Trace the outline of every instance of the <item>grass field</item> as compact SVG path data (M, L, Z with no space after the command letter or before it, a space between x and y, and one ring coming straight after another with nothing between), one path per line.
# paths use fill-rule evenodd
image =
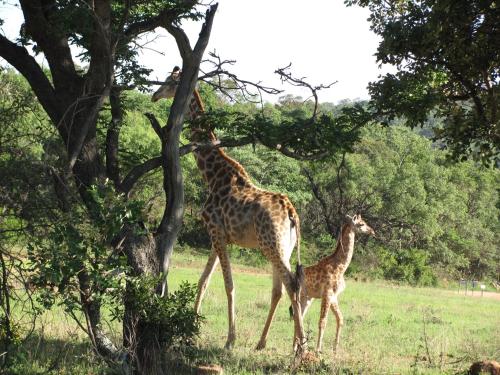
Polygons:
M398 286L380 282L362 283L347 279L347 287L339 300L345 321L339 350L334 358L331 350L335 327L335 318L330 314L324 341L324 351L317 361L302 368L302 373L333 374L463 374L473 361L483 359L500 359L500 301L492 298L472 298L447 290ZM176 354L176 362L181 358L187 365L206 364L220 364L228 374L289 373L292 356L291 344L293 329L288 313L289 300L284 297L278 308L265 350L256 352L254 348L259 338L268 312L271 288L271 276L255 269L236 265L233 270L236 292L237 339L235 349L229 352L223 349L227 332L227 317L226 298L220 270L215 273L202 306L202 313L206 319L195 347ZM94 364L86 340L70 320L59 311L45 313L37 327L43 327L43 332L36 331L27 360L31 369L24 367L17 373L92 374L103 373L103 369ZM170 274L170 284L175 288L183 279L196 283L205 259L176 254ZM319 301L315 301L304 320L310 348L314 348L319 314ZM55 357L51 363L43 363L44 359ZM182 373L184 367L179 367L176 373Z

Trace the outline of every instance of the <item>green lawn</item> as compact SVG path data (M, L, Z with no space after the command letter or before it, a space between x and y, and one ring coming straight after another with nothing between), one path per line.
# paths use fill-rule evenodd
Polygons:
M448 290L399 286L381 282L364 283L347 280L347 287L339 300L345 321L339 350L334 359L332 349L336 319L330 314L324 340L324 351L318 361L303 368L303 373L330 374L450 374L463 373L474 361L482 359L500 359L500 301L489 298L467 297ZM264 270L237 265L233 269L236 292L237 337L235 349L229 352L223 349L227 332L227 317L226 298L220 268L214 275L202 306L205 321L195 347L176 354L172 364L180 359L188 365L207 364L219 364L224 368L225 374L289 373L292 356L293 323L288 316L289 298L284 297L278 308L274 323L270 332L266 349L258 352L254 350L259 338L268 312L271 290L271 276ZM35 333L23 347L28 348L15 374L49 373L54 374L94 374L109 373L95 363L86 338L74 323L58 309L44 313L38 321ZM176 253L169 278L172 289L185 280L196 284L206 258L185 253ZM305 325L311 350L315 347L320 302L315 300L305 319ZM119 342L120 330L115 322L113 326L115 339Z
M320 362L304 371L310 373L371 373L380 374L421 373L430 374L453 373L466 369L475 359L500 359L500 301L488 298L471 298L446 290L397 286L379 282L365 283L348 280L346 289L339 299L345 322L339 351L334 359L332 351L335 323L334 317L330 314L324 341L324 350ZM221 273L218 269L212 280L202 307L202 313L206 318L199 341L196 362L219 363L230 374L286 372L291 359L291 343L294 323L288 319L288 298L284 297L278 308L274 323L270 332L267 347L262 353L253 350L260 336L268 311L271 288L271 275L234 271L236 294L237 336L236 348L230 353L220 350L225 342L227 330L226 298ZM196 282L200 274L200 269L186 267L185 259L181 257L171 272L171 282L177 284L182 280ZM305 318L305 326L310 339L309 344L312 349L316 342L320 302L316 300Z

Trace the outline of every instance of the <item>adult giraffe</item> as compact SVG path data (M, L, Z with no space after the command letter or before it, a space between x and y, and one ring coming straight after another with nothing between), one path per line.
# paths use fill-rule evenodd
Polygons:
M209 283L210 278L219 260L221 265L228 302L228 335L225 347L230 349L234 344L236 336L235 329L235 289L233 283L229 258L226 247L229 243L249 248L258 248L273 265L273 285L270 310L260 339L256 349L265 348L267 335L274 316L277 305L282 295L284 286L291 300L294 313L294 334L300 344L305 344L302 316L299 303L300 287L302 280L302 268L300 264L300 222L296 211L288 197L282 194L269 192L255 186L242 166L236 161L228 156L217 144L217 140L213 132L197 129L191 132L191 141L198 142L208 141L214 147L200 147L193 152L198 166L208 187L208 197L202 210L202 218L211 239L212 251L198 284L198 292L194 309L199 312L202 299ZM153 94L152 101L173 97L181 74L180 68L176 67L160 88ZM204 112L204 106L198 91L195 89L189 108L189 120L195 119ZM296 243L298 263L295 275L291 272L289 260Z

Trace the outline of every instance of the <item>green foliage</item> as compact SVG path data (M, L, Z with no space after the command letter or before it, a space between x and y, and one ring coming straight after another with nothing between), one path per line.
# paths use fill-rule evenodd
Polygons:
M339 151L350 151L353 145L359 138L359 128L368 122L372 116L361 106L357 105L342 111L341 115L335 117L328 113L323 113L314 118L305 118L301 116L292 119L287 115L276 117L269 117L264 113L246 113L235 111L229 111L225 109L213 111L200 118L195 126L204 128L204 124L217 124L218 134L227 136L236 140L250 139L255 143L260 143L269 148L290 151L287 155L300 159L320 159Z
M392 64L398 67L398 73L386 75L369 86L373 106L390 120L403 115L410 126L421 125L432 111L443 118L442 127L434 128L435 138L444 141L455 159L464 159L470 156L488 165L498 165L500 161L500 120L499 81L500 51L498 42L500 38L498 10L497 2L477 0L433 0L417 1L347 0L348 5L357 4L370 9L371 29L382 38L377 51L377 62Z
M318 164L311 167L315 181L318 185L327 205L328 215L337 223L344 213L360 212L377 233L377 241L390 254L400 254L399 261L394 255L388 258L398 265L414 262L418 269L422 265L431 266L435 275L448 278L472 277L497 279L499 252L499 211L497 205L490 202L499 202L497 187L500 183L498 170L489 170L468 162L449 165L445 160L445 152L433 148L430 141L405 128L372 126L363 130L362 140L355 146L355 152L347 156L342 168L337 160L329 166ZM354 254L353 269L360 273L372 273L373 268L382 267L378 276L402 278L409 282L421 282L410 275L413 271L384 272L390 264L380 264L378 257L379 251L373 240L368 241L361 236ZM323 208L313 200L307 207L303 221L306 234L312 233L317 238L319 228L324 228ZM427 255L422 258L412 256L422 251ZM324 252L319 249L317 257Z
M428 254L426 251L417 249L410 249L393 252L386 250L382 248L378 248L377 255L379 262L377 271L381 273L382 278L399 281L413 285L432 286L437 286L437 278L428 262Z
M132 167L151 158L159 155L161 147L158 137L152 130L151 125L143 113L152 113L161 120L165 119L168 117L171 100L165 101L161 101L157 104L152 103L149 97L134 91L128 91L122 95L122 104L125 111L124 123L120 135L120 163L124 166L124 171L128 171Z
M301 164L296 160L284 156L276 152L259 145L254 147L248 146L228 150L228 153L242 164L251 177L253 182L258 186L270 191L280 192L289 196L296 206L300 207L306 204L311 198L311 194L304 177L301 173Z
M39 311L31 299L31 292L25 289L25 283L30 275L20 253L26 237L39 229L32 223L50 214L50 208L42 212L45 200L52 195L44 185L46 181L46 168L43 163L46 153L44 146L50 143L51 135L48 129L46 119L25 80L11 70L0 67L0 117L2 121L0 135L0 311L0 367L9 365L15 361L15 354L18 347L30 334ZM20 314L13 314L16 309Z
M10 319L13 317L6 318L3 309L0 313L0 350L5 351L3 350L9 349L9 345L19 345L22 341L23 335L24 333L19 323L13 323Z
M10 234L15 234L17 230L24 227L29 223L29 219L37 219L46 215L50 208L42 212L43 203L46 199L50 199L50 192L46 187L48 174L45 163L50 159L53 152L57 145L53 143L53 134L50 130L47 118L25 80L13 71L0 67L0 117L2 121L2 129L0 133L0 194L0 205L3 209L0 215L0 225L13 231L0 233L0 241L4 239ZM14 236L9 236L15 241Z
M112 318L121 320L123 313L123 299L127 299L133 308L146 323L161 323L162 339L169 346L190 344L199 330L201 319L192 308L196 292L196 286L185 284L177 291L164 298L154 292L161 281L161 276L148 276L134 277L130 276L125 257L111 245L124 229L138 228L136 223L142 219L143 203L135 200L124 200L122 196L116 194L109 183L99 187L95 186L89 192L93 199L94 205L90 214L83 208L75 209L60 218L59 222L47 232L45 239L29 243L29 258L32 265L32 282L40 288L38 300L45 309L50 309L55 304L62 306L73 318L82 310L81 274L85 274L88 290L84 290L84 298L91 298L105 306L112 312Z
M193 307L197 291L196 285L183 282L176 291L164 297L152 292L161 282L161 276L141 277L128 279L127 301L133 306L133 310L137 312L144 321L148 323L159 323L161 332L160 339L169 347L181 345L181 346L192 345L195 337L199 334L202 318L195 312Z
M28 244L28 254L32 269L32 282L40 288L39 301L46 308L51 308L54 303L62 305L73 315L81 308L81 290L79 278L83 275L87 278L88 289L83 293L89 298L103 302L109 299L109 291L117 290L123 292L125 277L127 269L126 259L110 245L118 234L127 226L132 226L141 218L142 202L123 200L121 196L115 194L109 185L91 188L90 192L95 203L90 214L82 207L77 207L73 210L61 216L54 226L47 229L46 237L33 240ZM119 275L115 275L116 271L122 271Z

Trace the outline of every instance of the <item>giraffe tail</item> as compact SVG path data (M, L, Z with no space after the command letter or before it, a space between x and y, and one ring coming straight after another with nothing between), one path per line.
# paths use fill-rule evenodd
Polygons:
M300 250L300 224L299 217L294 209L289 211L289 216L291 221L295 229L296 234L297 246L297 263L295 273L295 290L297 294L297 300L299 301L301 293L304 283L304 271L303 267L301 263Z
M297 298L297 300L300 306L300 299L301 295L304 285L304 280L305 276L304 275L303 266L299 264L297 264L295 274L295 287ZM290 319L293 319L294 315L294 311L292 305L289 306L289 311Z

